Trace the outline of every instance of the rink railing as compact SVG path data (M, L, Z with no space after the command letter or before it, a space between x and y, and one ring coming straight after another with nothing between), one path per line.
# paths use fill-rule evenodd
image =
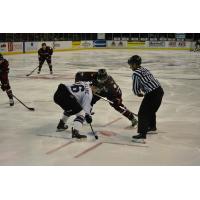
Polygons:
M185 41L122 41L112 40L114 41L108 40L96 40L94 41L45 41L47 45L52 47L55 51L71 51L76 50L109 49L132 49L163 50L190 50L194 48L194 46L195 42ZM0 52L4 54L13 54L32 53L36 53L37 51L41 46L42 42L3 42L5 43L0 43Z

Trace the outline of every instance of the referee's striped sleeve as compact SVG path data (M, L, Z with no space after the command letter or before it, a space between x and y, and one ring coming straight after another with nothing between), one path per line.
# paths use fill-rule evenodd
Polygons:
M138 76L134 74L133 75L132 79L133 77L133 88L132 89L135 95L141 94L140 93L140 86L139 81L140 81Z

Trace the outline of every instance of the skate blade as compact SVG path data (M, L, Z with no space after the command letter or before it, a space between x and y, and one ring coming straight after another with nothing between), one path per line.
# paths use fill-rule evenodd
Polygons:
M72 141L82 142L87 141L87 138L72 138Z
M147 133L147 134L152 135L158 134L158 132L154 131L150 131L148 132Z
M132 142L136 143L145 144L146 144L146 143L145 139L132 139Z
M67 128L65 129L57 129L56 132L62 132L67 130Z

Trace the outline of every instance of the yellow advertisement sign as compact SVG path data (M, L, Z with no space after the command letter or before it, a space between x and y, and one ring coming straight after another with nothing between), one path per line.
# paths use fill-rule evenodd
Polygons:
M145 47L145 42L128 42L128 47Z
M72 41L72 48L79 48L81 44L81 41Z

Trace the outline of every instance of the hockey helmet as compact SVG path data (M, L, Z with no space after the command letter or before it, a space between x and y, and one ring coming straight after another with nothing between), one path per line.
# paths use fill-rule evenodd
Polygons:
M46 43L42 43L42 47L47 45L46 44Z
M108 75L106 71L106 69L99 69L97 73L97 81L103 83L101 82L105 82L108 78Z
M131 65L135 64L140 65L141 65L142 60L140 56L136 55L133 56L128 59L128 64Z

